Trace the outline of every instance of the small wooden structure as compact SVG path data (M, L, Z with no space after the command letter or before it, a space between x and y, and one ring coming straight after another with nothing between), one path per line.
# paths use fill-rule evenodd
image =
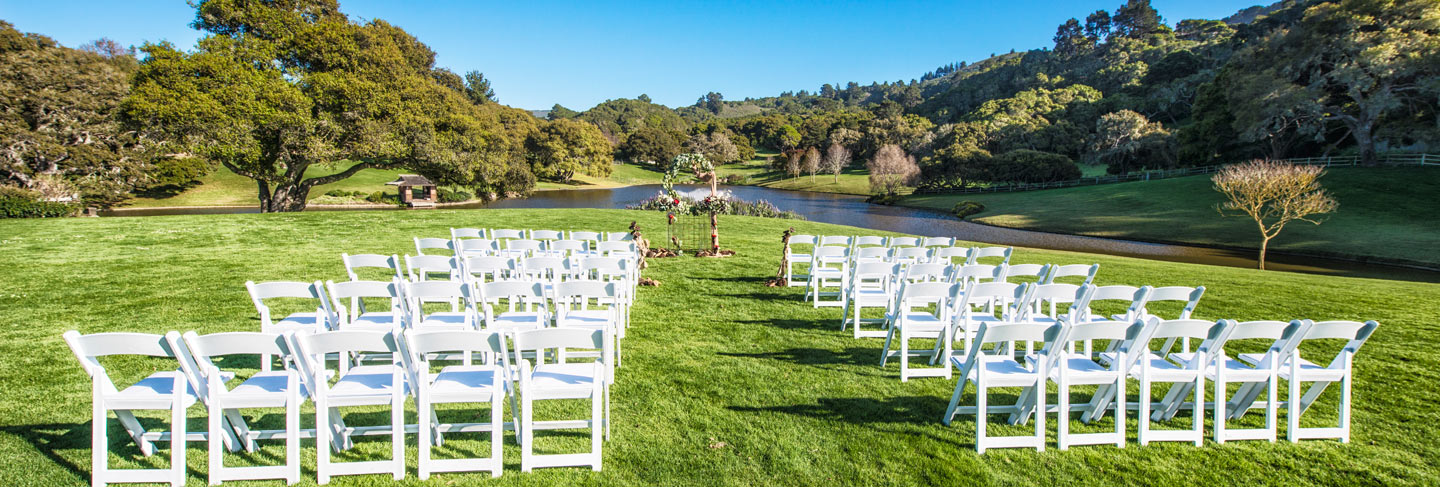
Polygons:
M401 203L411 207L434 207L438 200L437 189L436 185L423 176L410 174L400 174L397 180L385 184L398 186Z

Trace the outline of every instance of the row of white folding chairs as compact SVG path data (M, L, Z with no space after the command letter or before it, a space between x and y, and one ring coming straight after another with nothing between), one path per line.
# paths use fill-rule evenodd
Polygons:
M202 336L193 332L160 334L65 332L64 338L93 382L92 483L131 482L186 484L185 448L175 442L208 441L209 483L215 485L227 480L284 479L289 485L298 482L300 470L299 446L301 437L316 438L318 483L326 484L332 475L390 473L396 481L405 477L404 433L419 432L419 476L425 480L433 472L489 471L496 477L502 470L501 445L505 428L515 430L522 449L521 468L586 465L597 471L601 468L601 429L608 438L610 365L603 357L595 362L566 363L566 349L589 349L606 358L611 344L607 335L597 330L559 329L515 331L408 331L403 334L368 331L335 331L316 333L220 333ZM156 440L171 442L171 466L167 469L110 469L106 426L112 410L146 457L154 453ZM155 373L123 389L116 386L99 359L119 355L176 358L179 368ZM434 461L429 455L432 444L439 445L445 432L490 432L491 457ZM532 452L534 429L591 429L591 452L577 454L537 455ZM225 467L221 449L255 451L257 440L284 439L286 452L284 465L253 467ZM390 434L393 452L388 460L337 463L330 460L330 453L353 447L352 435ZM590 399L591 413L589 420L534 422L532 402L547 399ZM238 374L220 369L213 358L271 354L289 357L284 370L258 372L229 387ZM491 408L490 423L445 424L435 417L434 404L489 402ZM390 405L389 425L351 427L341 419L339 407ZM253 430L239 410L257 408L284 409L285 427L279 430ZM326 356L335 355L342 364L358 353L389 353L390 363L326 370ZM171 413L170 433L144 431L133 411L162 410ZM208 410L208 431L196 434L186 433L186 410L199 401ZM300 431L299 408L307 398L315 400L316 430ZM447 365L433 362L452 354L482 353L484 364ZM415 397L420 420L415 426L404 423L404 396ZM511 401L512 422L503 422L504 399Z
M312 333L329 330L360 330L397 332L404 329L447 329L462 330L487 329L525 329L551 326L600 329L617 338L623 338L629 314L623 283L594 280L576 280L553 283L524 280L477 282L467 280L407 282L395 279L391 281L301 282L278 281L245 283L261 318L261 331L269 333ZM298 298L319 302L314 311L297 312L275 320L266 301L281 298ZM366 299L386 301L386 307L373 310L366 308ZM442 303L440 311L426 311L425 303ZM262 357L261 370L271 370L270 357Z
M841 320L841 331L853 324L855 338L884 336L884 331L862 331L858 325L866 323L887 323L887 319L866 319L861 317L862 309L869 308L891 309L900 293L900 284L908 282L1032 282L1040 284L1052 284L1057 279L1075 277L1083 278L1078 285L1091 285L1099 268L1098 264L1053 265L1049 264L989 265L983 264L961 265L931 264L917 264L906 266L898 263L876 262L861 262L850 268L848 276L841 284L841 298L844 308ZM1050 301L1052 315L1055 301ZM820 295L813 296L818 304Z
M537 240L575 240L596 243L604 241L633 241L633 233L625 232L566 231L538 229L496 229L474 228L451 228L450 230L451 239L469 239L474 238L496 240L528 239Z
M863 261L889 261L905 263L934 263L979 264L981 259L1000 258L999 264L1008 264L1013 253L1013 247L953 247L954 239L947 237L932 237L921 239L917 237L890 237L866 236L858 237L797 235L791 237L785 248L787 286L812 286L817 268L823 273L833 272L833 268L847 266ZM805 274L794 272L797 264L808 264ZM798 245L811 245L808 249L795 247Z
M1285 406L1289 441L1304 439L1333 438L1349 442L1354 355L1379 325L1375 322L1295 320L1291 321L1167 320L1152 318L1131 323L1113 322L1071 323L1067 318L1054 323L982 323L969 350L949 360L960 376L943 419L947 425L960 413L977 416L977 450L1010 447L1045 448L1045 418L1051 411L1058 413L1058 447L1087 444L1112 444L1123 447L1127 439L1125 413L1132 408L1139 410L1137 440L1142 446L1154 441L1180 441L1201 445L1204 439L1203 418L1206 408L1213 408L1213 440L1220 444L1230 440L1277 440L1278 408ZM1301 417L1331 383L1341 383L1338 425L1326 427L1302 427ZM987 415L1010 412L1012 424L1023 424L1036 415L1034 436L992 437L986 434ZM1324 366L1303 358L1300 349L1303 342L1345 341L1338 354ZM1086 424L1097 420L1108 410L1114 410L1114 430L1102 433L1070 434L1071 413L1078 411ZM1095 356L1075 353L1071 345L1077 340L1103 340L1117 342L1116 351ZM988 390L999 387L1021 388L1019 398L1014 405L988 406ZM1191 426L1186 429L1155 429L1150 423L1171 420L1180 409L1192 409ZM1256 407L1265 411L1264 427L1240 429L1228 425ZM1159 341L1173 342L1174 338L1191 338L1202 341L1195 351L1187 353L1152 347ZM1099 385L1090 402L1070 404L1070 386ZM1264 353L1226 353L1229 345L1258 340L1266 345ZM1010 348L1015 341L1044 343L1041 351L1016 357ZM969 383L976 384L975 407L959 405ZM1058 405L1048 407L1045 389L1050 381L1058 385ZM1172 384L1161 402L1152 402L1151 388L1156 384ZM1130 379L1138 381L1136 404L1130 404L1125 389ZM1215 384L1210 403L1205 402L1205 381ZM1278 393L1278 381L1287 382L1287 398L1282 401ZM1227 385L1240 384L1233 395Z
M1097 286L1091 284L982 282L972 280L957 283L937 282L902 282L895 299L889 304L884 321L886 342L881 361L882 366L892 357L900 359L900 376L903 382L912 377L951 377L951 371L943 361L952 354L956 341L961 342L959 350L967 350L974 333L983 323L1056 323L1063 317L1074 323L1107 322L1125 323L1152 317L1152 305L1167 301L1182 306L1174 319L1189 319L1204 292L1204 287L1167 286L1163 287L1113 285ZM1106 302L1126 306L1123 313L1107 316L1092 311L1092 306ZM934 346L929 350L911 350L908 345L915 339L933 340ZM1093 354L1093 340L1078 340L1080 349L1087 355ZM933 367L913 367L910 362L911 357L925 357ZM859 329L857 324L855 337L878 336L878 331ZM1180 339L1179 350L1184 353L1191 351L1188 339ZM1178 344L1172 339L1164 343L1167 350ZM898 345L898 350L891 350L892 344Z
M852 269L863 263L889 263L898 264L902 272L915 265L930 264L947 265L991 265L977 262L975 256L982 252L957 247L946 247L931 249L912 247L900 249L898 253L883 247L868 247L857 250L840 246L819 246L809 255L810 263L806 273L804 300L814 300L814 307L831 306L843 306L845 287ZM1011 250L1007 247L990 247L1003 254L1002 262L993 265L1008 266ZM1016 274L1044 270L1040 266L1031 264L1016 270ZM948 251L962 252L966 257L957 262L949 260ZM872 253L877 255L856 259L855 254ZM830 287L840 287L839 291L823 291ZM832 301L823 301L821 297L837 297ZM932 254L943 257L932 258Z

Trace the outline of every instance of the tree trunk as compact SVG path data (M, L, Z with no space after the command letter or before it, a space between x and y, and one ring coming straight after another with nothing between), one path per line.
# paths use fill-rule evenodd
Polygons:
M1265 270L1266 254L1268 246L1268 241L1271 239L1267 237L1268 238L1262 238L1262 244L1259 250L1258 259L1258 270Z
M712 232L711 239L711 247L712 251L718 252L720 248L718 233L718 218L717 214L712 212L710 215L710 220Z
M262 198L261 210L266 213L279 212L295 212L302 211L306 208L309 186L302 184L278 184L268 198Z
M1374 139L1372 133L1372 125L1362 122L1357 124L1352 130L1352 135L1356 142L1360 152L1360 161L1364 166L1371 167L1378 165L1374 144Z

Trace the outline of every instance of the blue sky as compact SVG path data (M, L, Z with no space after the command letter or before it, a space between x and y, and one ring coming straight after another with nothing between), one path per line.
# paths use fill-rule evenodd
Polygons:
M481 69L491 81L502 103L528 109L545 109L556 103L581 111L607 99L648 94L655 102L673 106L689 105L708 91L718 91L728 99L769 96L785 91L815 90L823 83L909 80L948 62L981 60L991 54L1050 46L1057 26L1070 16L1080 18L1097 9L1114 10L1123 0L891 2L756 1L744 2L643 1L591 2L341 0L342 11L358 19L384 19L407 30L437 52L437 64L459 73ZM71 47L105 36L128 46L164 39L189 48L202 34L188 27L195 13L183 0L78 0L62 1L0 0L0 17L21 30L46 34ZM1219 18L1264 0L1153 0L1153 4L1169 24L1188 18Z

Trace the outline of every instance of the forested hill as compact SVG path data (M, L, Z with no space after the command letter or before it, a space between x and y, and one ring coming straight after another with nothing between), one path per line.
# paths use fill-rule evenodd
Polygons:
M1113 11L1081 12L1057 28L1052 47L996 55L977 62L945 65L910 81L833 85L757 99L725 100L721 93L708 93L691 106L672 109L650 103L648 98L611 100L580 114L556 105L550 117L574 117L594 123L617 145L617 158L665 161L673 151L711 147L716 133L744 150L764 147L802 157L806 149L842 146L863 162L884 145L897 145L919 163L921 185L948 187L987 181L1043 181L1078 176L1075 163L1106 164L1112 172L1226 163L1252 158L1354 153L1371 160L1378 151L1431 149L1440 146L1439 58L1440 4L1431 0L1348 1L1290 0L1245 9L1223 19L1185 19L1169 23L1145 0L1130 0Z

